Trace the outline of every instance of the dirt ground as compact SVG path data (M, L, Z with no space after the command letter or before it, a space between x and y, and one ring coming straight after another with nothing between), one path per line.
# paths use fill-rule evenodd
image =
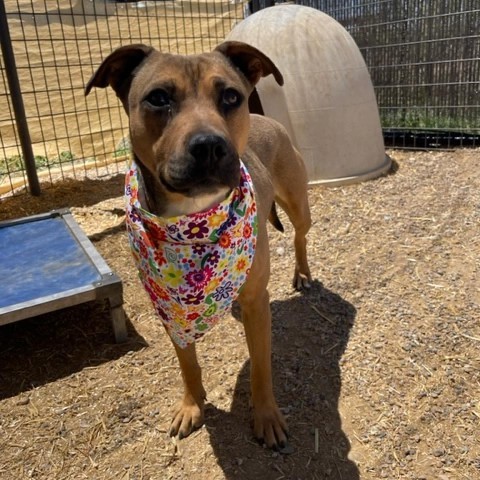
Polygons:
M272 274L270 284L273 325L273 362L276 397L289 421L293 453L285 455L260 447L252 438L248 405L249 365L242 324L232 316L219 324L198 345L208 397L205 426L188 438L178 442L166 437L171 408L181 394L181 383L174 352L139 283L128 250L123 224L122 177L59 184L46 190L41 199L23 196L6 199L0 204L0 220L67 206L109 264L122 277L129 330L128 343L115 345L105 306L94 304L0 327L0 479L241 479L302 479L375 480L380 479L451 480L480 478L480 328L478 320L480 308L480 149L451 152L389 152L396 162L395 171L385 177L357 185L326 189L317 187L310 190L313 224L309 239L310 262L316 281L308 294L295 293L290 286L294 263L290 228L284 235L271 231Z

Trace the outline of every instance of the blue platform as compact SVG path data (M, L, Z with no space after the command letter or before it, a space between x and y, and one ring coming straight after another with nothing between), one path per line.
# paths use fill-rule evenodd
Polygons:
M6 222L0 222L0 325L90 301L106 299L110 302L114 332L118 342L126 338L125 318L121 306L123 302L121 281L111 270L67 210L63 210Z

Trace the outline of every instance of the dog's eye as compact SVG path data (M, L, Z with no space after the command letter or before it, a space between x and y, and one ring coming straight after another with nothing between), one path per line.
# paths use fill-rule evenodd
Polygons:
M145 97L145 101L152 107L159 108L170 107L171 101L169 94L165 91L161 89L156 89L151 92Z
M239 106L242 101L243 98L241 94L235 90L231 88L227 88L223 93L222 100L223 105L228 108Z

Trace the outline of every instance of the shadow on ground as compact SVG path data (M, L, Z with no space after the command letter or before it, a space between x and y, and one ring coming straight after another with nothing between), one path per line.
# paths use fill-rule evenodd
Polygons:
M92 302L25 320L0 327L0 400L14 396L58 379L66 377L87 367L96 366L109 361L117 359L129 352L139 350L147 346L146 341L135 330L131 323L127 318L128 340L124 343L116 344L111 326L109 310L105 304Z
M206 412L206 426L219 464L222 468L227 479L241 480L282 478L295 479L299 478L356 480L360 479L358 468L348 457L350 443L342 429L338 406L341 387L341 375L339 363L347 344L356 313L355 307L317 282L305 296L297 296L287 301L272 302L273 324L273 350L274 382L277 400L288 419L290 430L290 444L294 451L288 455L282 455L261 447L253 441L250 423L249 400L249 363L245 364L237 380L231 412L226 412L208 404Z

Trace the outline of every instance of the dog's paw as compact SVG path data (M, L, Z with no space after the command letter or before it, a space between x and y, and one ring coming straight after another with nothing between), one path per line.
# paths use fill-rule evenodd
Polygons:
M204 410L203 405L199 405L193 402L187 402L184 400L178 404L176 409L174 411L174 415L169 430L169 434L172 438L178 435L179 439L183 439L202 426L204 422Z
M254 409L253 422L254 437L261 443L265 443L270 448L277 450L281 450L287 446L288 432L287 424L280 410L276 406L269 409Z
M294 288L298 291L309 289L311 288L311 284L312 280L310 273L307 269L306 273L301 272L298 268L297 270L296 268L292 284Z

